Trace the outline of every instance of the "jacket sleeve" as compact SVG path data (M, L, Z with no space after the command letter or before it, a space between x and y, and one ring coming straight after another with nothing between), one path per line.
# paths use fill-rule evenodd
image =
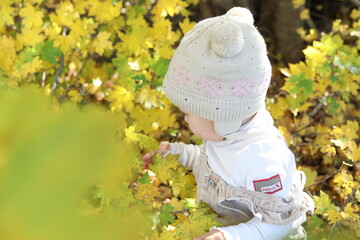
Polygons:
M193 168L194 164L195 161L200 157L201 147L197 145L188 144L180 143L169 143L170 145L170 150L164 155L170 154L175 155L179 155L178 160L180 164L186 168L191 169Z

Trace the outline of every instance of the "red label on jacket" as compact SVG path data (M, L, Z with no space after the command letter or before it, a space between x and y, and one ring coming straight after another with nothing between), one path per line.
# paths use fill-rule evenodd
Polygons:
M268 194L272 194L279 191L283 189L281 179L279 175L279 174L276 175L266 179L254 180L253 182L255 191L266 193Z

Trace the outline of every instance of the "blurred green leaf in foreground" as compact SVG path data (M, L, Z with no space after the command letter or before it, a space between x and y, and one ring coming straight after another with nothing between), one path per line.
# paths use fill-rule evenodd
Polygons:
M41 91L30 87L19 90L0 87L0 239L13 240L102 239L138 239L142 229L149 228L145 217L135 209L125 205L121 210L105 214L93 214L84 216L84 207L83 200L90 187L95 184L117 183L128 182L132 174L127 156L129 152L127 145L119 138L115 137L115 130L121 125L118 117L103 110L91 108L79 111L76 106L70 105L56 108Z

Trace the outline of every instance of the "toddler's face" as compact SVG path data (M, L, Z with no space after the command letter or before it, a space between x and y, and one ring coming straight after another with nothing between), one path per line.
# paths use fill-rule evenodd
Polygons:
M215 141L221 141L225 138L216 133L214 126L214 122L212 121L190 113L183 111L185 115L184 121L188 123L189 127L195 135L199 137L204 140Z

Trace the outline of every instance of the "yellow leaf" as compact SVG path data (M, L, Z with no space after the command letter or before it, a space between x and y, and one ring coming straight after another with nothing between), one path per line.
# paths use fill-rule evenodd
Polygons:
M14 23L12 15L14 11L14 8L11 7L4 4L0 6L0 26L5 25L13 25Z
M337 146L341 148L339 149L343 149L342 150L346 148L346 146L343 140L332 140L330 141L336 145Z
M89 15L91 16L95 16L98 21L98 22L103 23L110 21L120 15L121 11L120 11L122 6L121 2L117 2L113 4L114 1L110 0L101 1L95 0L90 0L91 6L89 10Z
M190 22L189 18L185 18L180 24L179 22L179 25L184 35L185 34L189 31L189 30L193 28L195 24L195 22Z
M330 224L334 224L342 219L340 212L337 211L333 209L329 209L326 213L328 215L327 218L328 219Z
M30 62L28 62L22 65L21 69L21 73L23 77L28 76L26 75L31 74L40 71L43 65L43 61L37 56Z
M317 214L323 214L330 209L333 209L334 207L334 205L332 204L328 194L327 194L321 190L319 196L315 196L313 197L315 204L316 207L315 212Z
M3 35L4 36L0 36L0 50L1 54L0 61L0 69L3 69L6 73L10 75L11 73L12 68L13 68L16 56L15 46L15 42L12 37L7 37Z
M360 202L360 190L356 190L355 196L357 201Z
M355 205L354 206L351 202L349 203L345 206L345 207L343 212L341 213L342 217L346 219L347 218L360 219L360 217L358 213L355 212L359 212L359 206Z
M267 103L267 107L273 118L279 120L277 119L281 119L284 115L288 108L288 105L285 97L278 97L275 103L273 99L269 99L269 100Z
M324 145L321 149L321 152L325 154L326 156L331 157L335 156L336 154L336 149L329 144Z
M95 49L95 53L96 51L99 55L103 55L103 54L105 50L109 50L113 49L112 42L108 40L110 38L111 34L111 33L104 31L103 31L99 33L93 42L93 46Z
M360 148L356 143L355 141L349 141L346 143L346 147L347 147L344 152L349 159L355 162L360 160Z
M56 10L55 13L51 13L49 16L52 22L55 22L57 25L62 26L66 26L70 28L74 25L74 20L80 18L80 14L76 11L74 9L74 5L68 0L65 1L61 1L59 6Z
M310 14L309 9L305 9L307 8L303 9L300 13L300 19L304 20L309 19L310 19Z
M144 201L147 205L151 206L156 202L155 198L160 196L160 193L158 188L154 185L150 183L146 184L139 184L139 185L135 187L135 191L136 191L134 195L135 199L139 201Z
M300 112L306 111L309 107L313 106L313 103L311 102L306 102L299 107L298 108L297 110Z
M139 140L138 134L135 131L135 127L137 126L132 125L125 129L125 134L128 140L130 140L130 142L138 142Z
M359 10L355 8L356 9L353 9L350 15L350 17L354 20L358 20L356 19L360 18L360 10Z
M279 126L278 128L281 133L284 137L288 145L289 143L290 145L291 139L291 135L287 128L283 126Z
M150 169L154 172L161 183L168 184L170 179L172 179L175 171L175 169L179 167L179 164L176 157L170 156L172 157L168 157L165 159L157 158L158 161L157 162L156 160L154 165L150 165Z
M178 199L179 198L173 197L172 196L170 203L171 206L175 207L174 211L179 211L184 210L184 205L183 201Z
M21 34L17 35L17 41L20 46L21 44L21 47L25 45L29 45L33 47L38 43L39 43L43 42L45 38L43 34L41 33L42 31L41 27L34 27L32 28L23 28Z
M44 16L42 12L38 11L36 11L34 7L30 4L26 4L28 5L26 7L21 9L20 12L20 16L24 18L23 23L25 28L30 29L34 27L35 28L41 27L42 25L42 20L43 16Z
M163 17L164 17L168 16L166 15L173 16L178 13L181 9L185 9L188 5L189 4L184 1L176 0L158 0L156 5L155 6L152 11L153 14Z
M75 48L77 44L77 40L71 32L70 33L70 34L66 36L58 35L55 40L54 45L56 47L60 47L61 51L65 54L72 50L74 48Z
M133 104L134 96L131 92L120 86L116 86L114 90L111 92L109 97L108 98L109 101L111 102L110 107L112 111L120 111L123 109L127 110L125 111L129 111L133 108Z
M82 100L83 98L80 93L76 90L70 90L68 94L68 95L72 101L77 102L83 101Z
M304 6L304 5L306 1L304 0L292 0L292 3L295 9L300 8L298 7Z
M317 175L318 175L316 170L313 169L309 167L299 167L299 170L303 171L305 173L306 177L306 182L305 186L309 186L315 183L316 181Z

